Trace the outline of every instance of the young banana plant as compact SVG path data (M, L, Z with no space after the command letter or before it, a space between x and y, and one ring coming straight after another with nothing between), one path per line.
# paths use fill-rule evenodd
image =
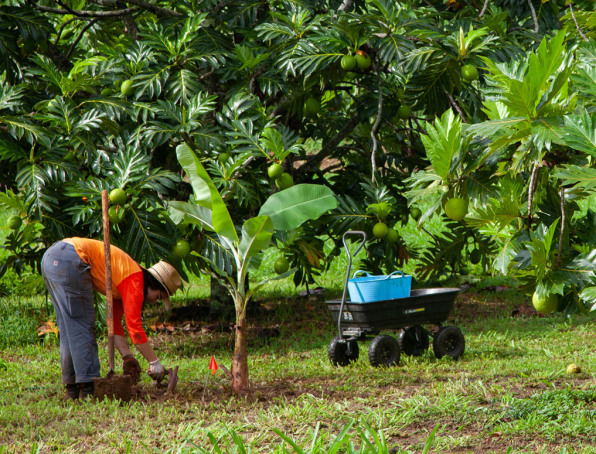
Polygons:
M177 147L178 160L188 176L193 189L194 199L188 202L175 201L170 203L170 208L185 216L186 220L200 225L205 229L216 233L221 246L233 259L234 265L232 271L209 257L203 256L233 297L236 311L235 350L232 362L232 389L239 394L245 392L249 386L246 340L246 309L251 296L263 285L271 280L286 277L291 274L294 270L256 284L247 290L246 282L249 268L257 265L257 256L269 246L275 230L293 230L309 219L316 219L337 206L337 201L332 191L327 186L308 184L300 184L271 195L262 206L257 216L245 220L239 230L231 216L226 204L199 159L185 143Z

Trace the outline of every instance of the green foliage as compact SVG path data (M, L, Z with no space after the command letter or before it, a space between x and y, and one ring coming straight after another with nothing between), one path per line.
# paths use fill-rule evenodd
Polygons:
M200 258L207 261L215 278L221 279L234 299L238 316L246 310L246 306L251 296L263 283L259 284L247 291L245 287L247 272L252 265L258 267L257 256L269 246L275 229L284 231L296 229L307 220L316 219L326 212L336 207L336 201L330 189L324 186L310 185L297 185L274 194L263 204L258 216L249 218L243 222L239 238L235 223L225 202L198 158L185 144L178 147L178 158L190 180L194 193L194 203L174 202L170 204L177 217L183 216L186 221L194 223L207 230L215 233L217 237L208 237L213 246L211 250L204 251ZM284 273L279 277L287 277L288 273ZM231 261L221 260L227 256ZM221 250L214 255L213 250Z
M566 48L564 30L552 37L543 39L538 47L524 58L508 62L497 62L485 56L487 93L491 95L483 104L488 121L462 126L450 111L426 126L427 134L421 137L432 167L410 177L408 198L413 202L432 196L436 202L423 218L440 209L440 201L452 195L464 194L472 199L474 208L466 219L467 225L486 237L498 250L492 264L494 268L504 273L514 273L521 277L528 290L536 288L539 293L557 293L564 297L562 306L570 310L585 307L573 296L577 289L594 286L594 271L589 254L592 249L579 246L578 232L572 220L578 201L586 197L593 188L594 121L588 110L581 109L575 114L576 99L585 99L585 91L589 85L584 74L578 87L570 86L570 75L584 62L576 62ZM458 235L453 231L446 244L440 243L424 255L425 266L432 270L433 254L443 254L456 246ZM455 252L451 260L457 260L459 254ZM573 94L573 88L579 88L580 92Z
M0 73L5 73L8 82L14 83L22 77L22 67L27 55L33 53L37 46L46 46L51 34L56 31L48 18L40 14L34 7L27 5L6 5L0 6Z
M586 153L596 158L596 114L585 110L579 115L568 115L564 117L565 124L563 137L567 145L581 152Z
M443 181L447 181L452 171L452 166L457 164L457 158L468 145L470 139L468 138L462 144L462 124L461 119L457 118L452 110L448 110L442 117L433 124L427 123L427 135L422 136L422 140L426 150L428 158L435 172Z
M259 216L269 216L275 229L285 231L296 229L305 222L310 219L316 219L324 213L337 207L337 202L333 193L326 186L312 185L297 185L280 192L277 196L269 198L261 207L259 211Z
M328 185L340 198L328 228L322 220L307 218L287 248L299 272L293 277L298 285L314 283L318 268L327 266L333 257L318 246L330 238L338 247L346 229L370 231L374 217L383 218L399 235L392 247L374 239L369 250L370 269L394 269L421 255L402 239L411 203L426 207L416 226L422 229L443 212L443 201L456 196L469 201L464 238L453 238L450 272L456 271L472 245L481 246L484 266L503 273L520 272L530 288L582 254L588 254L573 220L574 207L592 193L596 144L594 106L596 87L593 5L582 1L580 9L558 2L489 2L481 11L471 2L386 1L233 3L161 1L159 7L135 3L135 13L122 19L117 5L85 4L84 13L77 14L78 2L50 10L40 5L13 0L0 8L0 176L3 206L18 210L28 226L38 224L35 235L10 239L10 260L3 268L15 267L28 241L36 243L34 252L25 254L32 267L46 246L67 235L99 236L101 221L97 198L103 189L125 186L130 195L125 219L115 227L114 241L144 264L167 257L178 238L187 238L196 251L175 264L199 274L213 263L227 274L238 265L225 247L238 242L241 224L230 219L251 219L277 189L265 172L272 162L280 162L295 185ZM540 226L551 227L559 219L551 248L558 248L558 258L542 271L526 259ZM343 56L367 53L372 66L346 71L340 66ZM180 180L177 176L198 161L202 182ZM426 268L440 253L437 239L417 265ZM311 98L321 102L317 115L305 115L305 101ZM478 78L462 79L461 68L470 65L478 70ZM170 199L193 215L185 216L168 210ZM413 108L405 120L397 117L404 105ZM588 281L574 279L579 294ZM566 294L574 293L570 287L555 283ZM430 269L422 275L432 280L437 274Z

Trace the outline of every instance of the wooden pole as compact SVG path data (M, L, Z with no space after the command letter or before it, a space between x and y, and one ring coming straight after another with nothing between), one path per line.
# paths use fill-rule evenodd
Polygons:
M113 309L113 298L112 283L111 260L110 237L110 227L108 211L109 204L108 191L103 189L102 194L103 228L104 236L105 270L106 304L106 320L108 331L108 343L109 365L109 371L108 375L112 375L114 372L114 332Z

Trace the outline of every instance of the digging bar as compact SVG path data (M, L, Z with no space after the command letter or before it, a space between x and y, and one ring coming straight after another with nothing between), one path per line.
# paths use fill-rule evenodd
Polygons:
M114 330L113 307L112 273L111 264L110 227L108 211L109 201L107 190L102 190L102 209L104 240L105 268L106 313L106 322L108 330L108 359L109 371L105 378L98 378L94 380L95 388L94 394L96 398L102 399L103 397L118 398L124 401L130 400L132 392L132 381L130 376L126 375L120 376L116 376L114 370Z
M106 378L111 378L114 374L114 332L113 309L113 296L112 283L111 260L110 235L110 225L108 211L109 202L107 190L102 190L102 207L103 221L104 243L105 267L105 280L106 302L106 320L108 332L108 337L109 371Z

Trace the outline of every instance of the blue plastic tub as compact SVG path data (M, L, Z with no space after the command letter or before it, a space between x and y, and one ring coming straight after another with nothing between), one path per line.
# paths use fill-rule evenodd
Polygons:
M354 272L353 278L348 280L348 290L351 302L364 303L409 297L410 296L412 276L406 275L400 271L396 271L388 275L375 276L361 270ZM365 273L366 277L355 277L360 273Z

